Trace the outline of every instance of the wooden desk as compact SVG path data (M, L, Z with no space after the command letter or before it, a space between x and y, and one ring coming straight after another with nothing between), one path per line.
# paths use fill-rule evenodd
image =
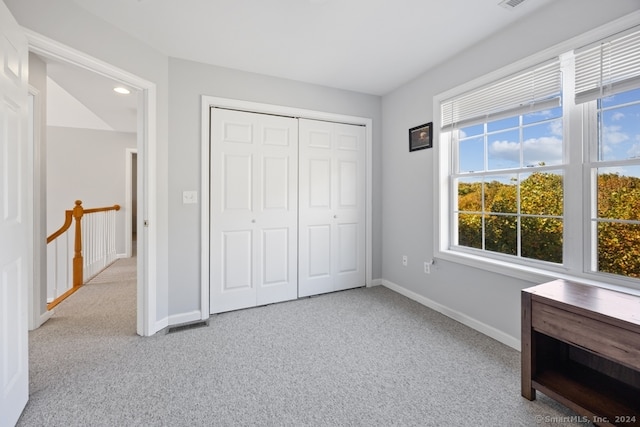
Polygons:
M522 354L521 391L523 397L534 401L537 390L558 401L598 425L640 426L640 297L563 280L557 280L522 290Z

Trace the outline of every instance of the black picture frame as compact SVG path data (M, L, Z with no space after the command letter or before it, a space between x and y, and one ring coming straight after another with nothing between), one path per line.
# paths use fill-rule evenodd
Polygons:
M418 126L409 129L409 152L430 148L432 148L433 144L433 121L425 124Z

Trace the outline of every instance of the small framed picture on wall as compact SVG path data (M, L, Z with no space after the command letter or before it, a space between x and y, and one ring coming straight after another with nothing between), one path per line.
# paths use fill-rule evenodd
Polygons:
M433 122L429 122L429 123L414 127L409 130L409 152L414 151L433 147L432 146Z

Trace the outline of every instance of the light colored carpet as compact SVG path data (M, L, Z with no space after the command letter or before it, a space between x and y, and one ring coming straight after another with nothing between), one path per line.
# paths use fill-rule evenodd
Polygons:
M529 402L520 396L520 353L383 287L353 290L212 316L210 326L144 338L135 335L135 261L121 259L59 306L54 316L42 327L30 333L30 400L17 426L490 426L585 425L572 412L539 393L537 401Z

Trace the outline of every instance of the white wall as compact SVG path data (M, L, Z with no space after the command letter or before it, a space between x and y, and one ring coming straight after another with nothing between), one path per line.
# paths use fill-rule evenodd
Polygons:
M172 58L169 61L170 96L169 199L170 220L169 227L170 257L169 261L170 303L170 313L177 314L199 310L200 298L200 205L182 205L182 192L186 190L200 190L200 153L201 141L200 109L201 95L206 95L363 117L373 118L373 189L374 193L373 200L373 241L374 251L373 278L381 278L381 246L380 149L381 97L324 87Z
M430 276L423 273L423 262L433 257L434 242L433 175L434 163L433 150L425 150L409 153L407 146L407 130L412 127L436 119L433 115L432 100L434 96L566 40L640 8L640 2L636 0L620 0L603 2L599 0L562 0L553 3L503 31L481 42L442 65L431 70L383 97L383 146L382 155L383 179L382 196L383 200L382 277L400 287L479 324L487 327L517 342L520 337L520 290L535 284L449 262L438 261ZM402 267L401 258L405 253L410 261L407 267Z
M116 250L118 254L125 254L125 218L132 214L125 209L126 148L136 148L136 134L110 131L49 126L47 130L47 235L53 233L64 224L64 211L73 209L75 200L82 200L84 209L112 206L117 204L122 207L116 214Z

